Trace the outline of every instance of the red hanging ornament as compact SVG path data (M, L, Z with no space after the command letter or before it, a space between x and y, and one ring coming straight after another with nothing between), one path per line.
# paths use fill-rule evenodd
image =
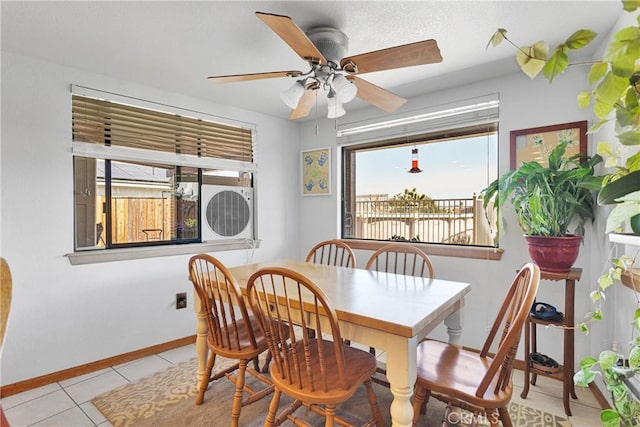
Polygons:
M414 147L412 150L412 158L411 169L408 170L408 173L421 173L422 171L418 166L418 148Z

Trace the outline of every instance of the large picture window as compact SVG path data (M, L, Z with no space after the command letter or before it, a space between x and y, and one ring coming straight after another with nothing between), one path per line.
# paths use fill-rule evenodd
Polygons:
M498 140L497 119L479 124L446 128L414 135L347 144L343 148L343 173L342 237L348 239L409 242L472 246L494 246L495 225L490 223L482 207L481 190L497 177L498 169Z
M252 188L254 171L252 129L203 120L199 118L148 109L86 96L72 95L73 124L75 243L75 250L100 249L202 242L201 215L201 189L203 185Z

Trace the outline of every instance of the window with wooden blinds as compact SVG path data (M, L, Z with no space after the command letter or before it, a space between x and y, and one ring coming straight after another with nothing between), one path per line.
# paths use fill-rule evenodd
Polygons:
M224 124L181 115L162 112L83 96L72 95L72 121L73 141L110 146L116 146L150 150L203 157L253 162L253 149L251 129Z

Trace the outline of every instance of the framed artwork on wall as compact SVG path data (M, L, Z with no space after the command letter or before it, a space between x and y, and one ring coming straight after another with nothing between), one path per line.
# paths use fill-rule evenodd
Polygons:
M302 196L331 195L331 154L330 147L301 151L301 158Z
M587 155L587 140L586 136L587 126L587 121L579 121L548 126L510 131L510 169L513 170L520 166L523 162L536 161L546 167L548 164L547 158L551 151L561 142L568 141L566 156L571 156L578 153Z

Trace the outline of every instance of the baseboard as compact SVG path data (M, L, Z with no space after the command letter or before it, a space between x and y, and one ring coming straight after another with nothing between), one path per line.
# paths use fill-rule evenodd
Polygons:
M141 358L187 345L195 343L196 335L192 335L183 338L126 353L56 372L11 384L0 387L0 397L5 397L43 386L52 383L64 380L82 375Z

